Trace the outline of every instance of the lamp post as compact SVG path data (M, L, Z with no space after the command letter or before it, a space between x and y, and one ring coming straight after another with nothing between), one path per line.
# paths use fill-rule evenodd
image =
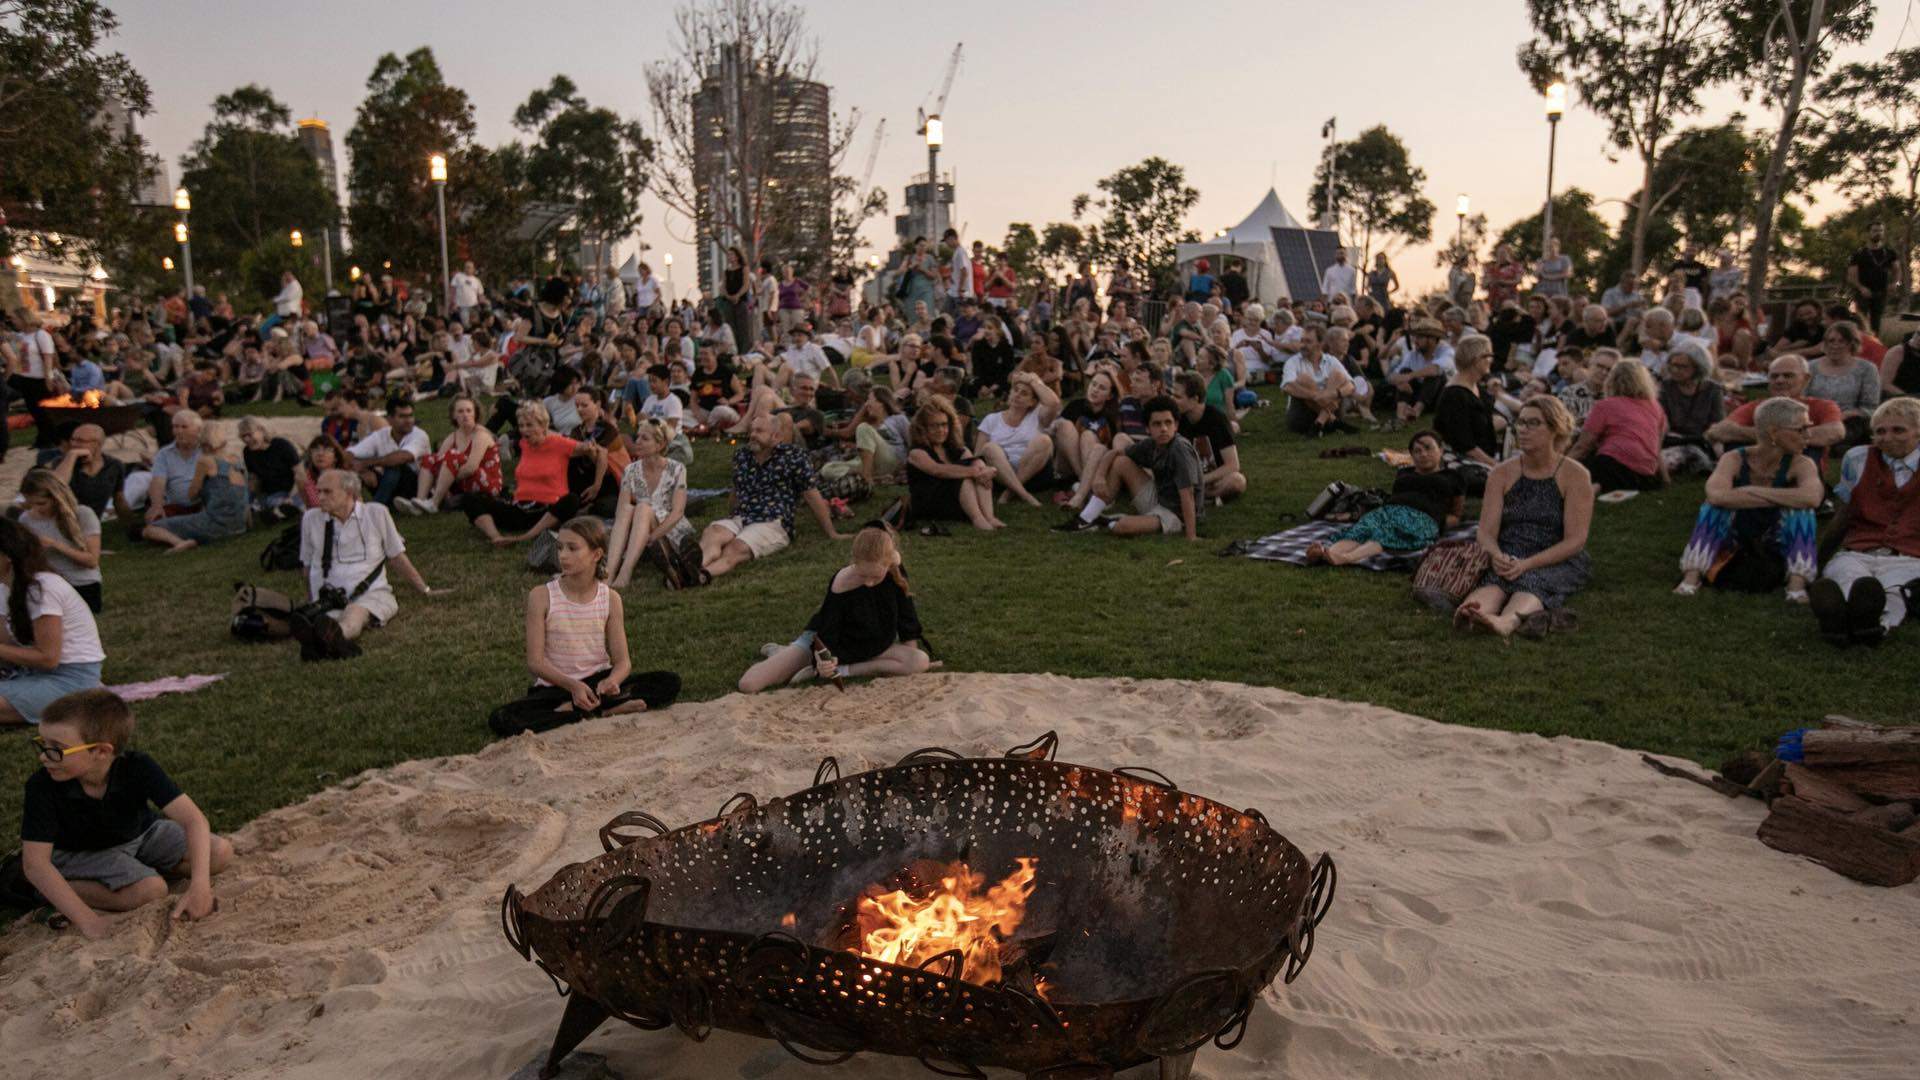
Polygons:
M1553 208L1552 201L1554 184L1553 180L1557 137L1557 126L1564 112L1566 99L1566 84L1556 79L1545 90L1545 109L1550 128L1549 151L1547 174L1547 196L1543 212L1542 243L1541 249L1544 254L1547 241L1553 237Z
M937 237L943 235L945 224L939 192L937 168L938 152L944 141L943 122L939 116L928 116L925 123L925 136L928 149L929 169L929 215L928 219L930 236Z
M303 247L303 233L297 228L290 231L290 243L293 248L298 249Z
M430 157L430 177L435 187L437 200L443 285L443 311L451 311L452 299L446 229L446 219L444 194L447 178L447 160L444 154L435 154Z
M174 208L180 213L181 220L176 222L174 230L176 242L181 246L185 289L190 301L193 291L193 274L189 236L188 220L191 208L190 194L183 185L176 190L173 199Z
M1463 248L1464 220L1469 213L1470 201L1468 194L1463 193L1458 195L1456 203L1456 249Z
M673 296L673 274L674 256L672 252L668 252L663 255L663 260L666 272L668 287L669 299L671 300Z

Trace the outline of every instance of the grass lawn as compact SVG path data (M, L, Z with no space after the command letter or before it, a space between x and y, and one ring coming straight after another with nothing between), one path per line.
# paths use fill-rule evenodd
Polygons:
M1006 507L1007 532L906 540L904 552L932 644L951 670L1231 680L1378 704L1448 722L1551 735L1567 734L1711 762L1832 711L1880 721L1911 721L1920 630L1907 630L1879 650L1836 652L1817 639L1810 614L1775 597L1704 593L1688 601L1669 595L1702 486L1698 480L1595 511L1593 585L1576 599L1581 629L1540 643L1462 637L1409 598L1406 577L1286 566L1214 555L1229 540L1274 532L1332 478L1386 487L1390 472L1373 459L1317 460L1322 445L1283 432L1279 408L1250 414L1241 450L1253 489L1238 503L1208 512L1199 542L1048 533L1058 510ZM298 594L297 574L262 574L256 558L278 527L175 557L131 546L109 527L103 632L109 683L201 672L229 673L215 688L141 704L138 744L160 760L223 831L363 770L408 759L473 751L487 742L486 713L526 685L521 628L524 594L541 579L524 569L524 551L488 548L458 515L399 519L413 558L430 583L458 590L429 600L402 588L397 622L364 638L365 656L343 664L302 664L295 646L241 646L226 633L232 584L248 580ZM821 539L804 515L798 544L768 564L751 564L705 589L669 594L649 575L627 594L635 666L677 669L693 700L727 694L764 641L789 641L804 624L847 548ZM21 734L0 760L0 787L15 793L36 764ZM691 477L696 488L727 485L726 451L703 443ZM0 799L0 831L17 836L18 796ZM435 439L447 429L443 407L422 406ZM1401 447L1402 434L1354 440ZM875 515L888 497L885 489L859 511Z

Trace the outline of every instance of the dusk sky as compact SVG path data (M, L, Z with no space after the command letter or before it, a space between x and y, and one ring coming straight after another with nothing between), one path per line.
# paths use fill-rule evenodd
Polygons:
M1406 0L1357 0L1317 7L1234 0L1194 6L1115 0L1097 4L977 0L948 15L938 6L824 0L806 5L836 112L859 108L863 123L845 168L858 176L877 119L889 122L874 181L889 191L889 217L869 222L865 235L878 251L888 247L906 176L925 169L925 146L914 131L915 110L936 86L955 43L965 41L965 58L948 103L942 169L957 173L955 220L967 237L998 244L1009 222L1068 220L1072 197L1112 171L1156 154L1181 165L1202 196L1187 224L1207 235L1238 222L1273 185L1289 210L1303 218L1323 120L1337 114L1342 139L1381 123L1400 136L1427 175L1436 242L1451 238L1455 197L1464 191L1495 230L1539 208L1545 192L1548 123L1512 57L1529 32L1521 0L1444 5ZM139 126L178 181L180 156L202 131L214 96L253 81L268 87L299 116L317 115L331 124L345 184L344 140L378 55L431 46L448 80L471 95L481 141L491 146L513 138L511 111L556 72L571 76L587 99L652 126L643 67L670 52L673 3L662 2L538 5L498 2L201 0L195 3L114 3L123 31L109 46L125 52L152 85L154 110ZM1625 198L1638 186L1636 161L1608 162L1604 125L1575 102L1560 126L1556 187L1582 186L1603 199ZM692 226L649 197L637 242L676 254L675 279L684 288L692 275ZM1885 0L1873 40L1845 58L1878 57L1900 40L1906 5ZM1431 244L1391 252L1405 285L1418 287L1438 280ZM1697 122L1714 122L1744 105L1732 89L1717 92ZM1828 199L1812 211L1816 219L1835 207Z

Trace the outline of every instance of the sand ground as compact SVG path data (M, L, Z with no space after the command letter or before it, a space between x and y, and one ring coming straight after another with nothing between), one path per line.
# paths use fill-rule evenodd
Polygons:
M171 925L161 909L135 913L100 943L21 926L0 937L0 1058L9 1077L503 1077L543 1051L563 1008L545 977L506 947L496 905L508 881L531 891L561 865L599 853L594 831L618 810L642 808L675 825L709 816L736 790L770 797L806 786L821 755L836 754L850 774L931 744L990 754L1054 728L1063 760L1101 766L1152 764L1192 792L1259 809L1310 857L1331 850L1340 868L1339 896L1301 979L1266 991L1237 1052L1202 1051L1195 1075L1213 1078L1794 1078L1908 1078L1920 1056L1920 887L1871 889L1760 845L1753 835L1764 807L1656 775L1631 752L1600 744L1447 726L1376 708L1235 685L986 675L943 675L701 703L496 744L474 756L416 762L366 775L248 825L236 837L242 861L216 884L223 910L203 924ZM790 1059L773 1043L719 1032L706 1044L614 1024L585 1043L630 1078L921 1077L918 1063L867 1056L824 1074Z

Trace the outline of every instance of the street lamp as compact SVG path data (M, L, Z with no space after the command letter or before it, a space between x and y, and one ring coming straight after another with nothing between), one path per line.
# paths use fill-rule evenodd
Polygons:
M303 247L303 236L301 230L296 228L290 231L290 245L296 249Z
M173 198L173 206L181 216L181 220L175 224L175 241L181 245L184 281L189 300L193 292L193 272L187 222L191 208L191 200L189 190L182 186L176 189Z
M929 186L928 190L929 224L929 233L935 237L941 236L945 230L940 197L937 167L938 152L944 141L944 124L939 116L928 116L925 122L925 136L929 158Z
M349 271L350 281L354 282L358 282L362 274L361 268L356 265L351 265Z
M171 256L164 256L162 260L163 271L171 272L175 267L175 263Z
M663 260L666 272L668 287L668 298L671 303L674 291L673 286L673 274L674 256L672 252L668 252L663 254Z
M444 193L448 176L446 155L436 153L430 156L430 177L435 187L438 209L439 235L443 277L443 311L451 311L452 299L446 230L446 217Z
M1567 88L1563 81L1555 80L1545 90L1545 111L1550 127L1549 154L1547 173L1547 196L1543 214L1542 239L1542 251L1544 254L1546 242L1553 236L1553 179L1557 138L1557 126L1565 110Z
M1462 193L1457 196L1456 207L1456 248L1460 248L1463 244L1464 219L1469 214L1470 200L1468 194Z

